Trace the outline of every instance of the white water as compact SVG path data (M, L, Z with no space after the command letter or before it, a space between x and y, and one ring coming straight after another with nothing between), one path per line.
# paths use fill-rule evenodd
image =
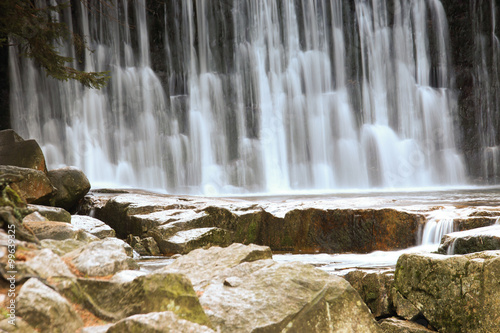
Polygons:
M24 138L36 138L41 144L50 168L71 164L82 168L94 186L102 182L182 193L206 194L262 192L273 193L307 189L321 190L412 187L462 184L466 181L462 156L456 151L452 119L456 102L449 71L448 27L440 0L394 0L394 15L390 16L385 0L369 1L355 0L352 9L342 0L283 0L184 1L164 6L162 49L165 58L153 65L151 34L147 27L148 14L144 0L137 0L130 5L125 0L115 9L101 8L108 16L89 15L84 5L78 7L80 28L96 52L85 54L85 70L110 70L112 78L107 88L102 91L84 89L74 82L58 82L46 77L28 59L18 60L14 49L11 54L11 109L13 126ZM225 5L231 8L220 15L213 14ZM71 56L76 53L65 45L62 50ZM67 23L71 19L68 11L62 14ZM153 71L154 66L165 68L164 72ZM431 51L441 56L431 61ZM437 50L429 50L432 39Z

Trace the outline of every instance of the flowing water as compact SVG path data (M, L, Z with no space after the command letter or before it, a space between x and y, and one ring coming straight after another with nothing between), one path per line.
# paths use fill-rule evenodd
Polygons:
M84 69L91 71L109 70L112 78L107 87L101 91L85 89L75 82L59 82L45 76L30 60L18 58L15 48L10 53L12 126L24 137L38 139L50 168L72 164L84 170L94 186L104 183L165 190L171 193L230 194L259 192L272 193L309 189L322 190L416 187L465 184L466 179L462 154L456 148L453 122L457 107L456 93L450 68L449 28L440 0L357 0L349 2L338 0L203 0L158 2L152 12L144 0L124 1L116 8L99 8L91 12L77 0L73 4L73 16L68 8L59 18L87 37L92 51L85 51L83 58ZM496 174L498 142L488 139L496 134L494 127L485 137L487 169ZM489 95L489 109L498 111L498 95ZM76 56L75 50L63 44L60 52ZM480 75L483 83L498 82L498 78ZM498 44L494 30L485 37ZM498 59L498 49L491 60Z

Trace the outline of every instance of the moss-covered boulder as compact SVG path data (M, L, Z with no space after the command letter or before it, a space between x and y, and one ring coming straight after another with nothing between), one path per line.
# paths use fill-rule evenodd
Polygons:
M42 204L47 204L54 194L56 190L52 185L49 179L45 173L41 171L33 169L12 166L0 165L0 178L4 178L8 177L11 178L10 185L27 203Z
M72 212L74 210L79 202L87 193L90 190L91 186L89 181L85 174L79 169L72 167L63 167L65 168L56 169L48 171L47 175L53 185L57 190L57 191L50 201L53 206L61 207Z
M500 319L500 286L499 282L500 270L500 251L486 251L460 256L450 256L435 254L404 254L399 258L396 269L394 286L399 293L421 311L430 324L440 332L451 332L455 333L464 332L473 333L478 332L497 332Z

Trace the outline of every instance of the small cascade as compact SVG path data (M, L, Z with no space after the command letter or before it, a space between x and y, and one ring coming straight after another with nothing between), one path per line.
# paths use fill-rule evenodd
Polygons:
M444 235L454 232L454 218L430 218L426 223L422 235L421 245L438 245Z

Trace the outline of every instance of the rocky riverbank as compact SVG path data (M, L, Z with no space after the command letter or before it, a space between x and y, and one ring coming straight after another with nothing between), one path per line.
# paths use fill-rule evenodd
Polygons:
M272 251L288 251L296 253L365 253L377 250L403 249L419 243L425 223L435 219L446 208L438 205L417 206L358 203L355 198L343 200L261 200L246 198L207 198L165 195L125 190L100 190L89 193L83 173L72 168L48 171L40 151L33 142L27 144L12 131L0 132L0 151L22 151L23 144L36 153L25 154L37 157L27 164L5 159L9 166L0 166L0 274L0 311L5 318L0 323L0 332L346 332L496 332L500 318L500 250L496 221L500 215L500 206L475 203L474 208L461 202L455 205L457 215L452 222L455 232L444 237L438 254L402 254L395 268L374 272L353 269L341 278L301 262L281 263L273 260ZM149 271L140 268L140 255L168 255L177 254L169 265Z

